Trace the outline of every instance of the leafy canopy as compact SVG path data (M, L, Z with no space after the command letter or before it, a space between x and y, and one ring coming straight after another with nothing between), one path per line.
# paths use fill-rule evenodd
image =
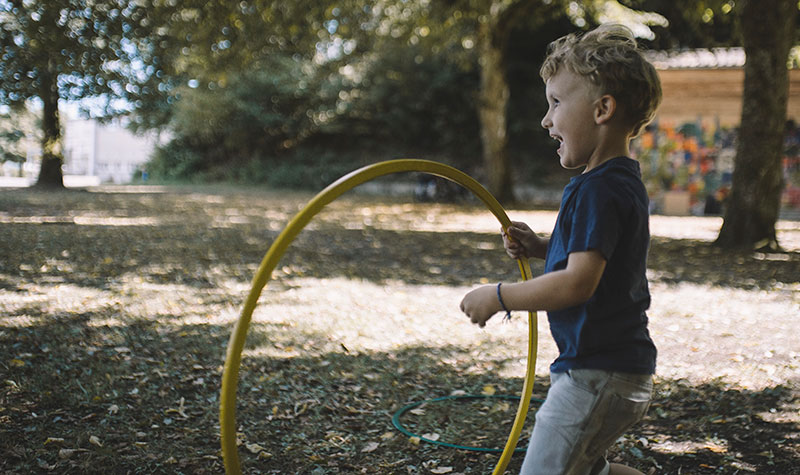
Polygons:
M145 81L160 74L158 58L151 55L154 50L149 40L154 22L150 5L144 1L108 0L0 0L0 104L16 104L48 94L56 93L59 99L74 100L96 97L103 99L100 104L109 112L120 112L120 108L129 107L122 99L135 105L138 96L156 93Z

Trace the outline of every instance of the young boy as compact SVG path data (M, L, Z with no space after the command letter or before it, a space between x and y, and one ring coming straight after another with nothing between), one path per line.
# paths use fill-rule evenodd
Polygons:
M583 168L582 174L572 178L564 191L556 225L549 240L538 237L525 223L514 222L502 236L507 253L514 258L545 258L545 274L524 282L479 287L465 295L460 308L475 323L483 327L488 319L501 310L547 311L551 330L560 354L551 366L551 388L536 415L536 422L522 468L522 474L610 474L641 473L627 466L607 463L604 453L619 437L645 414L651 398L656 351L647 329L650 298L646 276L646 262L649 243L648 200L637 162L629 158L629 142L653 117L662 97L660 83L654 67L644 59L630 30L620 25L604 25L582 36L572 34L552 42L541 70L549 108L541 124L559 144L560 165L570 169Z

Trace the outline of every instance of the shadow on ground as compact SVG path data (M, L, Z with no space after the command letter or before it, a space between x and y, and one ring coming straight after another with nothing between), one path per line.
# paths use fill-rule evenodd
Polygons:
M55 315L49 323L21 328L2 328L0 333L5 379L0 395L0 467L4 473L30 473L33 469L57 473L217 473L221 470L217 416L220 358L229 328L210 325L179 325L131 320L124 328L96 325L98 315L78 314L67 317ZM515 394L522 385L519 378L497 378L492 371L477 372L469 348L412 346L389 352L315 352L312 342L324 340L326 335L300 334L291 328L265 326L258 329L248 345L256 348L280 339L280 348L308 348L308 355L289 358L247 356L243 364L238 400L242 461L247 473L426 473L435 468L452 467L455 473L489 473L498 455L446 448L412 441L392 428L391 417L403 405L461 391L479 395L490 387L499 394ZM797 411L795 395L784 385L757 391L734 390L720 382L695 385L673 380L658 380L655 401L646 419L613 447L609 458L659 473L798 473L797 425L782 419L788 411ZM516 405L488 398L464 406L453 402L427 404L403 420L410 430L462 446L501 447L510 427ZM548 383L537 380L535 396L544 397ZM520 467L521 453L511 461L512 474ZM527 441L527 427L520 445Z

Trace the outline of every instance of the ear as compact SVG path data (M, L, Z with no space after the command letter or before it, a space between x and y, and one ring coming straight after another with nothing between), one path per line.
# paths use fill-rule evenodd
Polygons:
M606 94L597 99L595 103L594 118L596 124L600 125L609 121L614 115L616 111L616 100L612 95Z

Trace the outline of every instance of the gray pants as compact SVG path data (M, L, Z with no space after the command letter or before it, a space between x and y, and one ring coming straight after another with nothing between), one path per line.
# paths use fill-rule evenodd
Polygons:
M561 373L551 373L551 386L545 401L537 412L533 431L521 471L521 475L587 475L604 474L608 472L608 464L604 458L606 450L629 428L643 417L650 403L653 385L651 375L632 374L586 369L579 369Z

